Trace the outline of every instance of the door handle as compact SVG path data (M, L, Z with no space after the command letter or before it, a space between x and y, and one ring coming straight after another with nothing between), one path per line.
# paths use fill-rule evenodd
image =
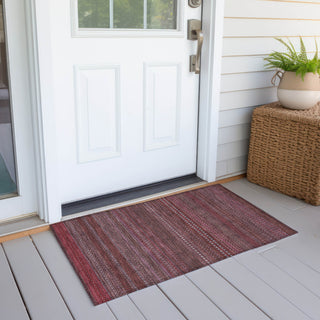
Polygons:
M200 74L201 58L201 53L203 42L203 38L204 38L202 30L197 30L197 38L198 42L197 49L197 54L195 55L191 55L190 58L190 72L195 72L195 74Z
M200 73L201 63L201 53L203 42L204 37L203 32L201 29L201 22L202 21L193 19L188 21L188 39L191 40L197 40L197 51L196 55L191 55L190 58L190 72L195 72L195 74L199 74Z

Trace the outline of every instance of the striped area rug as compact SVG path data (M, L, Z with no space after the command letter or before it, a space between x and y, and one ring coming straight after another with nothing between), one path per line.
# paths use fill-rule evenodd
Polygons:
M59 242L85 287L95 305L100 304L135 291L178 276L240 253L275 241L296 233L290 228L220 185L215 185L139 204L86 216L55 224L52 228Z

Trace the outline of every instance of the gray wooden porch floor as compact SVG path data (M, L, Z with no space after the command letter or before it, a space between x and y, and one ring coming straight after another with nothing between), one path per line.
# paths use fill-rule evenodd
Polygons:
M320 208L307 205L303 202L271 191L249 183L245 178L224 185L229 189L261 208L298 231L298 234L269 245L241 254L185 275L142 290L101 305L94 307L74 271L51 232L47 232L3 243L0 249L0 319L7 320L33 319L46 320L54 319L113 320L169 320L190 319L195 320L218 319L242 319L246 320L269 319L320 319Z

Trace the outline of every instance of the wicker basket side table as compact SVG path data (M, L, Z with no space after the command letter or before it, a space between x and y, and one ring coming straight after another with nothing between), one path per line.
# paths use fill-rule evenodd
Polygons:
M279 192L302 199L311 204L316 205L320 205L320 104L306 111L297 111L284 108L278 103L274 103L254 109L252 118L250 144L247 173L248 180L252 182Z

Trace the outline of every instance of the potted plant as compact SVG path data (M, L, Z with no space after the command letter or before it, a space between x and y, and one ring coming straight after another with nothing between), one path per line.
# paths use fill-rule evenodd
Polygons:
M292 109L307 109L313 107L320 99L320 61L318 57L318 47L316 42L316 53L312 59L308 58L305 45L301 37L300 38L300 52L297 52L294 46L290 40L286 41L279 38L275 38L286 47L287 52L281 52L273 51L265 60L267 61L266 68L271 69L277 68L277 71L272 80L274 86L278 76L280 81L277 92L279 101L282 106Z

